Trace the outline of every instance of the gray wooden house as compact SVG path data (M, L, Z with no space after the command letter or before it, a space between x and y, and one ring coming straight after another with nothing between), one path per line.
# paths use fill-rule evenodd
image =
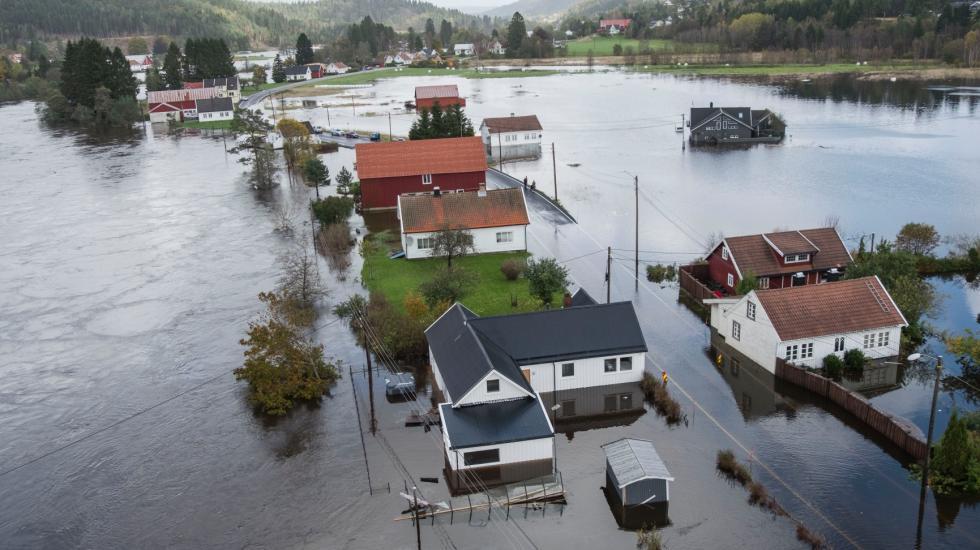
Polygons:
M633 506L647 504L666 504L669 500L669 483L674 480L650 441L631 438L625 438L602 445L606 458L606 471L607 493L614 495L623 506Z
M713 145L739 143L775 143L781 141L785 133L785 124L773 113L767 109L761 110L753 110L748 107L714 107L712 102L708 107L692 107L690 114L690 144L695 145Z

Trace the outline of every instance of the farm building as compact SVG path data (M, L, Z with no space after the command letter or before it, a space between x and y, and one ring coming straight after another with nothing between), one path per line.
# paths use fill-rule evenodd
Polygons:
M606 459L606 472L607 492L618 497L619 503L626 506L633 506L649 504L661 504L669 502L669 485L674 479L659 456L651 441L631 438L624 438L602 446Z
M515 116L484 119L480 127L480 134L489 160L500 159L505 160L527 158L536 158L541 156L542 126L535 114L525 116Z
M462 137L429 140L394 142L361 143L355 146L356 162L355 167L361 183L362 205L365 210L396 209L399 195L415 193L431 194L437 186L443 194L458 191L477 191L486 181L487 164L480 137Z
M415 102L416 108L420 110L431 109L435 104L439 104L442 109L455 105L466 106L466 102L465 98L460 97L457 85L434 85L432 86L419 86L415 88Z
M208 99L216 97L216 90L212 88L200 88L196 89L166 90L148 92L147 97L148 109L151 122L165 122L171 119L183 120L188 118L196 119L198 115L196 101L200 99Z
M423 258L432 256L433 238L439 231L447 229L461 229L469 231L473 240L473 252L477 254L526 250L526 227L530 222L522 188L487 190L483 184L479 190L445 194L437 188L430 194L404 195L398 197L398 217L400 225L402 245L407 259Z
M200 81L192 82L184 82L183 88L188 89L215 88L215 97L231 97L235 105L241 100L240 84L237 76L223 78L211 78Z

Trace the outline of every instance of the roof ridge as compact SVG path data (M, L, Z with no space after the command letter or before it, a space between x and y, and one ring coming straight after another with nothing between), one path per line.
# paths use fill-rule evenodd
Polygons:
M492 316L482 316L473 320L499 319L509 317L530 316L534 315L551 313L566 310L590 308L603 308L611 306L626 304L632 304L632 302L626 300L614 302L606 303L588 304L564 308L549 309L533 311L494 315Z

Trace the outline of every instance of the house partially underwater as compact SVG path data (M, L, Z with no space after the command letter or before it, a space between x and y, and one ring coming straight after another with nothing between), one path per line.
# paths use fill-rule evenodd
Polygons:
M778 143L785 137L786 123L774 113L767 109L761 110L754 110L748 107L714 107L712 102L708 107L692 107L690 113L690 133L689 140L692 145L713 145L747 143Z

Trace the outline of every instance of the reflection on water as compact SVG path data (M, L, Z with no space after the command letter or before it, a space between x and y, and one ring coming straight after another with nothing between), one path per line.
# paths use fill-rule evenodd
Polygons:
M669 514L669 503L661 503L630 506L624 506L614 493L615 488L609 486L607 481L607 485L601 488L610 510L618 525L622 528L631 530L648 529L652 527L663 528L671 525Z
M895 82L884 79L869 79L849 74L838 74L806 80L786 78L780 80L778 85L779 95L804 99L888 106L920 112L925 116L932 116L933 112L948 107L955 109L963 107L970 113L974 113L980 103L980 95L976 87L970 86L971 81L959 80L944 81L941 85L928 85L918 80L899 80Z
M544 393L540 395L546 410L551 410L556 433L564 433L570 441L576 432L588 430L630 425L646 412L643 405L644 396L638 383L627 383Z

